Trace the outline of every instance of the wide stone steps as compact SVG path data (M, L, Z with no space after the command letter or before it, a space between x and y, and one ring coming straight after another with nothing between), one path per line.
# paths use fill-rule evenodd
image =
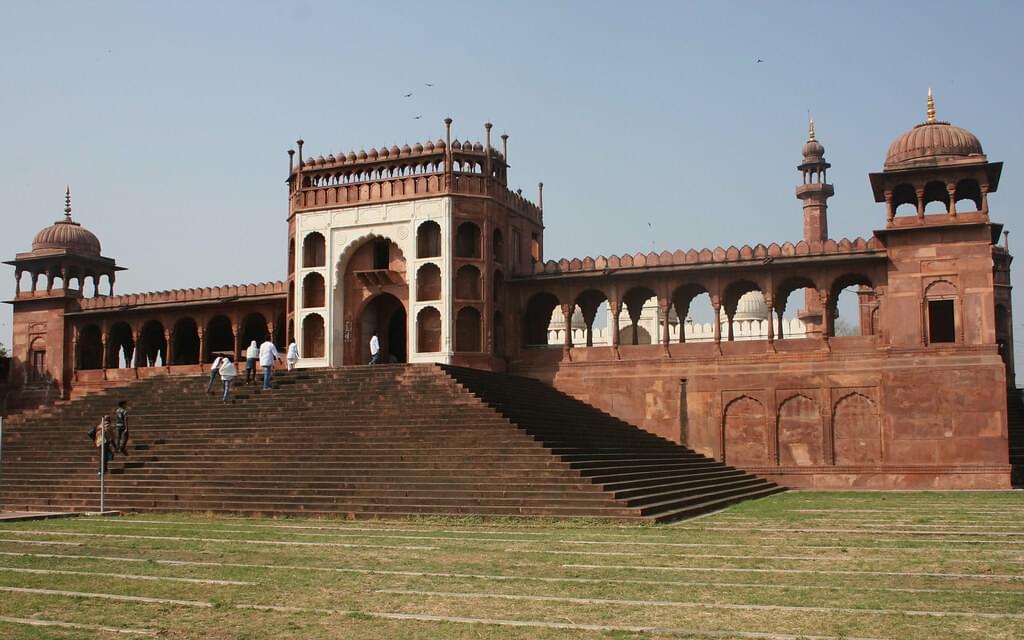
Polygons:
M205 394L207 377L153 378L15 418L6 424L0 468L0 505L7 509L94 510L98 503L98 453L84 434L122 398L130 400L131 455L115 457L106 480L106 504L112 509L160 512L191 510L259 514L376 517L428 514L673 519L700 512L710 506L779 488L633 427L544 386L511 376L484 374L487 384L517 397L498 403L435 365L389 365L277 373L270 393L250 386L236 386L233 403L221 403L217 385L212 396Z

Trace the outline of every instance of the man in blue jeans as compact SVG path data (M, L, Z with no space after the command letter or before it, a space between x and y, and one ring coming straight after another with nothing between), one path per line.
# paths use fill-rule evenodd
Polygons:
M263 368L263 390L269 390L272 373L272 368L276 360L279 360L279 353L268 335L265 340L261 345L259 351L259 355L260 363Z

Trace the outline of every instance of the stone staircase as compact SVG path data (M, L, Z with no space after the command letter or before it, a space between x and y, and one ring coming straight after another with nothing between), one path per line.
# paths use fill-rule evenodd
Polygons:
M153 378L10 419L4 427L0 480L0 507L7 510L93 510L98 508L98 454L85 433L122 398L131 401L129 457L117 456L106 479L106 508L129 511L204 511L255 514L378 517L409 515L462 515L674 519L780 489L771 484L705 458L615 420L540 383L494 373L474 378L472 370L443 369L434 365L389 365L300 371L276 374L272 392L239 386L234 403L222 404L219 393L205 395L205 376ZM500 378L525 391L520 412L510 411L488 389ZM564 433L526 410L550 406L549 421L563 421Z
M1008 422L1009 456L1012 467L1011 476L1013 486L1018 487L1024 486L1024 401L1021 389L1011 388L1007 390L1008 404L1007 418Z
M641 516L661 521L679 519L716 509L741 500L769 495L784 490L775 484L719 462L624 422L534 379L452 366L441 366L450 376L524 430L575 471L624 504L639 511Z

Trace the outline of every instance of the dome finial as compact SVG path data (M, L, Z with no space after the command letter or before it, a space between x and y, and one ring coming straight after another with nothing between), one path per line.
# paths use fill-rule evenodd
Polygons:
M66 187L65 202L65 206L64 213L65 211L66 222L71 222L71 210L72 212L71 203L70 188L68 184Z
M931 88L928 89L927 106L927 122L931 124L936 122L936 117L933 95L932 90Z
M815 135L815 131L813 118L809 117L808 142L816 141Z

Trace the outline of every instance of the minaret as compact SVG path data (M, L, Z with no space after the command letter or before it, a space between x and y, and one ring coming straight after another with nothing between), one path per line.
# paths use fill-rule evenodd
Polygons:
M834 193L833 186L827 183L827 170L831 165L824 160L824 148L816 139L813 118L809 122L808 139L802 149L803 161L798 167L803 177L803 183L796 188L796 197L803 201L804 232L803 237L807 242L823 242L828 238L827 219L827 201Z

